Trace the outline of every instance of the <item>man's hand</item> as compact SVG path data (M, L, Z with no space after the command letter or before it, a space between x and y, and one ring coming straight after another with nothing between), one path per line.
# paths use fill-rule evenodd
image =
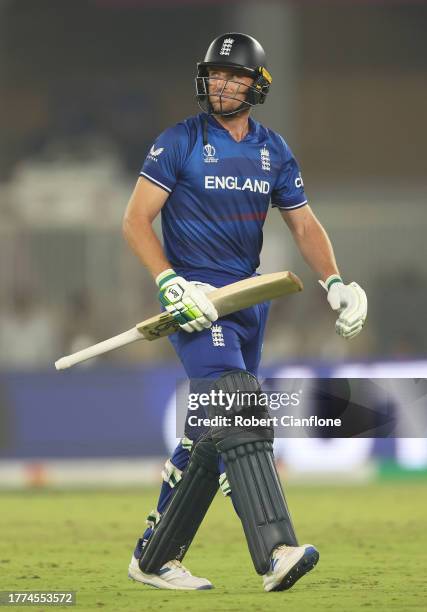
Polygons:
M325 282L319 281L322 286L328 292L327 299L331 307L334 311L338 311L339 315L335 327L337 333L347 339L350 339L359 334L365 322L367 314L367 300L366 293L357 283L353 282L348 285L344 285L342 279L337 275L332 275L327 278Z
M211 327L213 321L218 320L218 314L216 308L205 294L214 288L207 284L195 282L190 282L179 276L171 269L167 269L156 278L156 282L160 290L159 295L159 300L165 308L177 321L182 329L190 333Z

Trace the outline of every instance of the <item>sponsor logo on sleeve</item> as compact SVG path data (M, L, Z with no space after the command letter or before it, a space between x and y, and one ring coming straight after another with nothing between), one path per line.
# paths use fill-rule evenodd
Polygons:
M303 178L302 180L301 171L298 176L295 180L295 187L299 189L304 187Z
M147 159L149 159L152 161L158 162L158 158L160 155L164 150L164 148L162 147L156 149L154 144L152 146L147 156Z

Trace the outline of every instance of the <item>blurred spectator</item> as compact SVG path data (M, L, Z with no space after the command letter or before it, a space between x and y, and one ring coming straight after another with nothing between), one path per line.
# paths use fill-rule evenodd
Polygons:
M98 341L95 337L94 330L95 325L93 320L90 299L88 292L82 291L76 293L69 298L68 302L68 306L65 310L65 318L63 326L64 335L63 354L71 354L96 343ZM97 360L93 359L85 363L89 365Z
M26 289L16 293L13 302L13 309L0 315L0 365L4 368L16 368L29 369L50 366L57 357L59 345L56 319L48 311L37 304L31 294Z

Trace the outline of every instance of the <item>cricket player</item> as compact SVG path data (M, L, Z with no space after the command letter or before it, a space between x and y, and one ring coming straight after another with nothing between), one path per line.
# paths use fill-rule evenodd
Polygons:
M361 332L367 313L366 293L356 283L345 284L339 273L330 240L308 204L299 165L283 137L251 118L252 107L265 102L272 82L263 48L253 37L240 33L226 33L216 38L208 48L204 61L197 64L196 96L202 112L166 129L151 146L125 214L123 227L126 240L156 281L162 306L178 320L181 329L169 338L191 381L202 381L210 391L259 393L258 369L269 306L266 302L219 319L208 291L256 275L262 243L263 224L270 205L278 209L306 262L319 276L331 308L338 313L336 332L348 340ZM241 520L255 571L262 576L265 591L286 590L317 564L319 554L315 547L298 543L274 463L272 427L190 426L187 422L184 436L162 471L163 481L157 508L148 515L146 532L139 538L129 566L129 578L163 589L211 589L210 580L194 576L181 563L219 487L230 497ZM268 416L267 410L252 401L231 410L246 415ZM151 225L160 212L164 243L163 247ZM220 407L207 413L221 415Z

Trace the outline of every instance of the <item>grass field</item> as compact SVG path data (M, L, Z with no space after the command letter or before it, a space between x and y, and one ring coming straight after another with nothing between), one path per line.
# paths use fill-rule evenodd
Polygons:
M350 611L357 610L427 610L427 486L425 482L389 482L366 486L330 487L291 487L287 493L300 541L316 544L321 554L319 565L288 592L264 594L260 577L254 572L239 523L229 501L218 495L184 562L194 573L209 578L216 587L213 591L191 592L163 591L142 586L127 579L127 566L136 537L142 528L146 514L155 504L157 490L134 491L0 493L0 590L77 590L77 605L74 610L187 611L195 610L268 611L283 607L286 612L316 610ZM33 606L24 610L53 609Z

